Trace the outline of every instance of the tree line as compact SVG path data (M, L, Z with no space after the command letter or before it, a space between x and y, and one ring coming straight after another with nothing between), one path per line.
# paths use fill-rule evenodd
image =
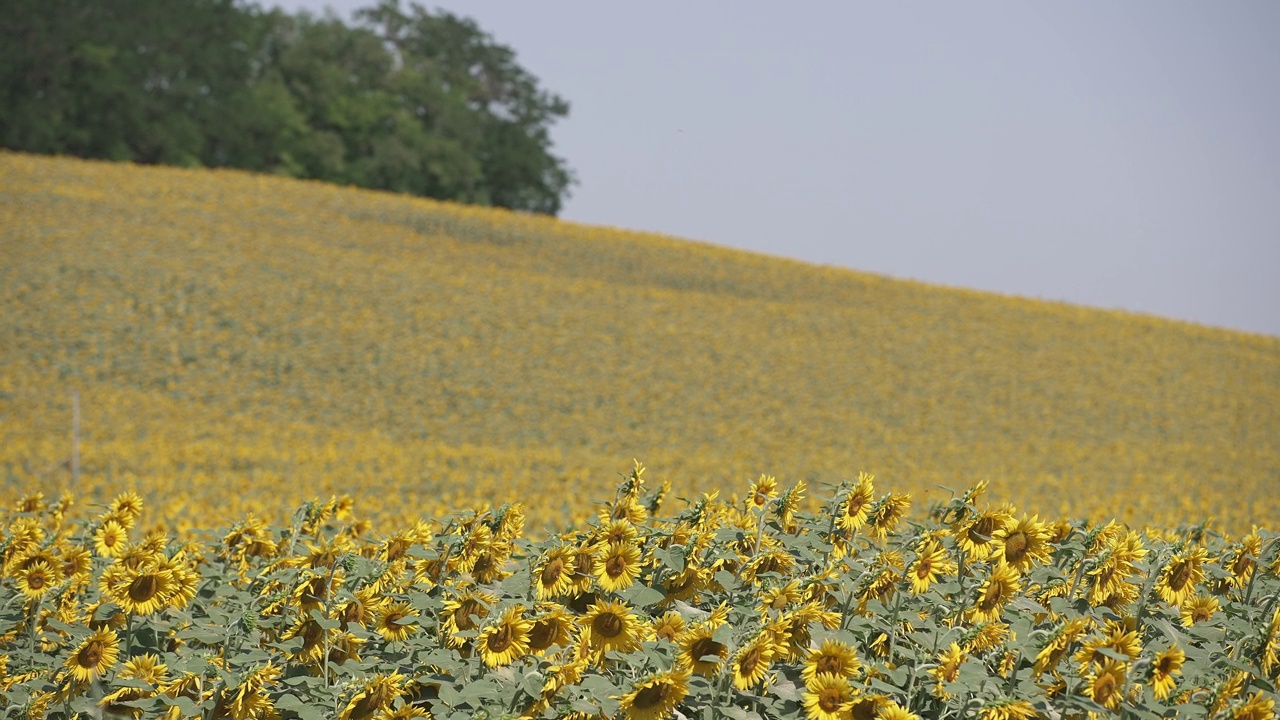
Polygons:
M238 168L555 215L575 180L564 160L552 153L548 127L569 113L569 105L518 64L513 50L496 42L472 20L442 11L386 0L358 12L350 25L335 17L269 10L238 0L5 0L0 22L0 144L15 150L157 164Z

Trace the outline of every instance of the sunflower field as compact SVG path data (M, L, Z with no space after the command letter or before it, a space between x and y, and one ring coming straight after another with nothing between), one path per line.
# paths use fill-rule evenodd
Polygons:
M618 463L641 456L687 498L767 473L813 484L863 468L922 502L946 499L941 489L990 481L990 496L1045 515L1163 526L1200 518L1229 533L1280 525L1280 339L1149 317L933 286L640 233L237 171L145 167L0 152L0 502L11 504L35 489L101 503L132 487L149 503L148 523L174 534L220 526L252 513L276 525L310 498L351 495L378 526L403 526L462 507L521 500L534 527L569 528L591 516L590 499L610 493Z
M983 501L981 484L910 519L911 495L879 492L870 474L830 487L813 514L801 509L809 487L760 476L736 502L711 493L677 504L667 484L650 488L638 463L589 522L534 542L524 535L524 509L516 503L375 531L346 497L306 504L284 525L272 526L252 516L196 541L140 530L145 502L132 492L77 515L73 497L26 496L5 515L0 611L0 700L9 718L320 719L494 718L910 720L917 717L1010 720L1124 717L1274 719L1280 666L1280 535L1258 530L1231 539L1200 526L1142 534L1113 522L1091 525L1043 519Z

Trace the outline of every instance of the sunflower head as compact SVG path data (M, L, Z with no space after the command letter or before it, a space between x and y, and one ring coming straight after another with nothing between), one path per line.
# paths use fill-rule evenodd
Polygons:
M119 644L117 634L111 629L99 629L89 636L79 645L65 663L65 666L76 681L88 683L101 677L117 662L119 654Z
M629 692L621 697L619 707L625 717L631 720L664 720L671 716L687 695L689 690L690 670L684 666L678 666L671 670L656 674L635 684Z
M534 623L524 617L524 607L517 605L507 609L491 624L483 629L477 637L476 642L481 658L485 665L491 668L509 665L530 652L530 631Z

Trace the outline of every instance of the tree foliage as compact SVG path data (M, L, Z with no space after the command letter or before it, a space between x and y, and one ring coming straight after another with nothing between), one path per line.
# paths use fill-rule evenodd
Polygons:
M235 0L9 0L0 19L0 144L11 149L158 164L234 167L556 215L575 179L563 160L552 153L549 126L570 111L566 101L541 87L536 78L516 62L516 55L467 18L388 0L360 11L353 26L334 18L270 11Z

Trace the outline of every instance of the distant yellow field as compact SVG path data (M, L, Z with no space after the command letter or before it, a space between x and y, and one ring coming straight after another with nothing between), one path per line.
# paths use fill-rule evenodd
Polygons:
M6 502L35 488L49 495L70 487L71 392L81 394L81 497L107 498L133 487L148 500L149 515L178 529L216 525L251 511L277 520L306 498L350 494L361 514L393 525L467 505L521 498L533 523L565 525L588 514L637 457L649 467L651 482L671 481L676 498L717 488L735 489L764 471L784 481L837 482L871 471L887 487L914 493L916 508L985 479L992 496L1044 514L1169 525L1215 518L1215 526L1238 533L1254 523L1280 527L1280 340L1146 317L924 285L661 237L239 172L138 167L3 153L0 164L0 492Z

